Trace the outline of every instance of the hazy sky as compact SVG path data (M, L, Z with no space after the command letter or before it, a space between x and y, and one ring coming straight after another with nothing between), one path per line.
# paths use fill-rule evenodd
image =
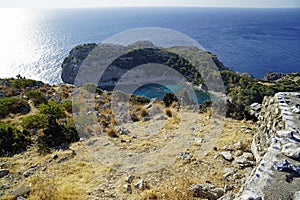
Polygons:
M145 6L190 6L213 7L300 7L300 0L0 0L0 7L11 7L40 8L50 8L79 7L110 7Z

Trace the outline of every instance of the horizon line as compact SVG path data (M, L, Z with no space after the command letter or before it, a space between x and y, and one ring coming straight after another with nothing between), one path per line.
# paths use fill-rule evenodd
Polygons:
M300 4L299 6L287 6L281 7L277 6L271 7L273 6L268 7L264 6L205 6L179 5L161 5L157 6L153 5L139 5L129 6L124 5L120 6L84 6L64 7L54 7L56 6L50 7L0 7L0 9L71 9L90 8L152 8L166 8L170 7L175 8L234 8L253 9L298 9L300 8Z

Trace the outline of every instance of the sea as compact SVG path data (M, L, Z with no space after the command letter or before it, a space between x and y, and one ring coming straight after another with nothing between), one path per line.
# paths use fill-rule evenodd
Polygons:
M63 60L68 54L71 49L77 45L85 43L99 43L112 36L121 32L136 28L149 27L158 27L171 29L185 34L195 40L206 50L216 54L221 62L226 66L236 71L249 73L258 78L263 78L268 71L283 72L300 72L300 9L282 9L244 8L191 8L169 7L136 7L134 8L96 8L74 9L45 9L41 10L23 9L0 9L0 77L15 77L18 73L27 78L37 79L52 84L60 83L61 65Z

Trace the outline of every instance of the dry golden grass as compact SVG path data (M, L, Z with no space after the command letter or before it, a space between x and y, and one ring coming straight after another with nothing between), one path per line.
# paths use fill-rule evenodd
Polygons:
M195 183L192 179L187 177L181 176L176 177L172 176L174 177L169 177L169 179L163 182L163 183L159 189L148 190L140 194L140 199L145 200L189 200L193 199L193 192L189 189L191 185Z
M170 107L173 108L177 107L178 106L178 102L174 101L173 101Z
M140 111L140 117L146 117L148 114L147 110L144 108Z
M124 183L122 182L124 174L112 170L108 167L95 159L86 146L82 143L75 143L70 147L76 150L76 156L60 164L55 161L50 163L47 161L51 158L51 154L41 156L33 150L29 150L24 153L16 155L12 158L2 159L14 163L8 167L12 175L21 174L31 166L39 164L48 168L43 172L40 170L26 181L27 186L31 183L32 187L29 199L85 199L97 197L94 199L103 199L97 191L104 186L98 186L103 183L107 185L105 192L116 195L118 199L137 199L188 200L193 199L191 192L188 189L192 183L204 183L209 180L213 185L223 188L227 183L222 179L224 167L233 167L227 162L222 162L224 161L213 157L221 151L210 151L203 158L199 158L201 163L197 166L192 163L197 157L197 151L202 144L193 145L189 150L194 156L191 162L183 162L180 158L165 167L169 172L158 175L152 172L146 173L140 176L147 177L153 177L149 182L151 188L142 192L135 189L132 195L120 192ZM163 122L164 124L163 128L153 137L144 139L140 137L133 139L131 134L128 136L121 136L118 140L108 139L130 151L143 152L153 151L154 147L158 149L169 143L165 139L167 135L171 135L180 129L180 133L189 131L195 136L203 139L212 120L207 120L206 117L211 115L211 111L200 115L186 111L187 120L175 109L166 108L165 113L170 112L172 117ZM226 119L224 128L220 136L214 145L220 149L226 145L231 145L240 140L246 148L251 143L252 135L241 132L241 126L252 127L250 122L231 120L233 119ZM202 131L191 132L189 123L185 127L180 128L181 122L184 119L193 125L198 122L193 122L195 118L199 118L199 126L203 125ZM112 126L115 122L112 120L105 122L107 125L106 134L110 137L117 137L117 131ZM147 110L141 105L130 108L130 114L135 115L138 110L140 113L139 117L146 116ZM66 156L71 151L56 151L52 153L58 154L59 158ZM135 124L141 127L149 126L149 122L140 121ZM101 110L102 114L111 116L112 109ZM130 143L119 143L120 139L131 140ZM120 182L120 188L111 186ZM86 127L91 131L94 131L93 126ZM239 188L234 188L232 192L237 192ZM185 174L182 176L174 176L174 174ZM162 106L158 102L153 106ZM98 145L100 152L103 146ZM163 180L159 182L155 182L156 179ZM107 98L111 96L104 93ZM244 171L238 171L243 175ZM14 118L10 118L12 123ZM101 118L97 121L105 120Z
M106 131L106 135L113 138L117 138L118 137L117 132L115 128L107 128Z
M71 182L67 184L60 178L53 176L49 176L45 175L47 176L41 176L36 178L32 178L31 181L33 187L31 187L30 195L29 200L37 200L35 199L44 200L66 200L64 199L81 200L88 199L85 193L85 189L84 188L79 186L73 182Z
M172 117L172 112L170 108L166 108L165 112L168 117Z

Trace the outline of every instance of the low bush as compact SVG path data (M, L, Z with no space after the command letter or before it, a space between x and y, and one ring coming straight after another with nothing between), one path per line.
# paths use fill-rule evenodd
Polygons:
M106 131L107 136L114 138L117 138L118 137L116 129L112 128L107 128Z
M39 114L32 115L24 117L21 124L24 128L29 129L37 128L38 129L45 128L47 126L48 120L48 116L44 114L39 113Z
M64 101L63 103L62 101L62 106L66 112L67 111L68 113L72 113L72 101Z
M30 90L26 92L25 95L26 96L31 99L32 99L33 102L35 106L39 105L43 103L46 103L47 102L45 98L40 91Z
M26 114L30 112L30 107L28 103L24 100L20 98L16 97L3 97L5 98L0 98L0 119L3 118L5 118L9 113L18 114L16 113Z
M12 87L17 88L19 89L28 87L32 87L36 86L37 82L36 80L26 79L17 79L13 81L12 86Z
M47 115L55 117L57 119L65 116L64 109L64 108L62 104L58 102L54 102L53 100L53 102L49 101L48 104L41 104L39 107L40 112Z
M15 127L9 124L5 124L1 123L0 126L0 156L11 155L12 155L18 152L25 150L26 146L31 143L30 134L26 130L22 131L21 131Z
M164 103L166 107L170 107L173 103L174 102L178 102L178 100L176 96L177 95L175 95L172 93L167 92L163 97L162 100Z
M76 129L72 120L67 121L65 124L58 124L57 121L54 116L49 116L48 121L46 127L41 135L37 139L39 151L42 153L47 152L49 148L60 146L63 144L68 143L79 141L79 137Z
M212 106L212 101L210 100L206 100L201 104L199 106L199 113L206 113L208 109L210 109Z

